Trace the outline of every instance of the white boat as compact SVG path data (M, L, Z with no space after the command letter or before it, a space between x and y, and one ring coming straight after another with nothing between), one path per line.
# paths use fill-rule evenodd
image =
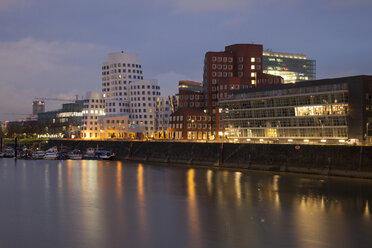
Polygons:
M96 149L94 148L87 148L87 150L85 154L83 155L83 159L87 159L88 160L92 159L96 159L96 157L95 153Z
M81 160L83 156L82 155L81 151L79 150L74 150L70 152L69 151L68 155L70 159L75 160Z
M34 151L32 154L32 158L35 159L43 159L45 155L45 152L40 150L38 151Z
M8 147L5 151L4 153L4 157L9 158L11 158L15 156L15 151L12 147Z
M57 154L58 152L58 150L56 146L55 146L51 148L50 147L47 151L46 149L46 153L53 153Z
M3 158L4 157L4 153L0 153L0 158Z
M44 158L44 159L49 160L53 160L57 159L57 154L53 152L46 152Z

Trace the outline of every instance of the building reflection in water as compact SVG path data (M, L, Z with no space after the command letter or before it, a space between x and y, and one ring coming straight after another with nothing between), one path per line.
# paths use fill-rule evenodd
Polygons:
M149 247L148 241L150 240L149 235L147 220L146 198L145 193L145 186L144 171L144 167L142 164L138 164L137 171L137 202L139 226L139 230L141 233L142 239L140 240L141 244L145 247Z
M242 186L241 181L242 173L240 172L236 172L234 173L235 177L235 187L236 195L237 205L240 206L241 204L242 197L241 184Z
M116 164L116 187L117 197L120 199L122 199L123 195L123 174L122 169L123 165L121 161L117 161Z
M211 196L212 196L213 192L213 181L212 183L213 177L213 170L209 169L209 171L208 169L206 175L207 181L207 185L208 195Z
M189 247L200 247L200 229L199 214L198 209L196 192L195 175L195 169L188 169L187 172L187 196L188 214L188 218L189 230L191 237L191 246Z

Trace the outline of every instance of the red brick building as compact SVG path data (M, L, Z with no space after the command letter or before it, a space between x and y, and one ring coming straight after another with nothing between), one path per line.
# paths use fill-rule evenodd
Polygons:
M169 137L170 139L181 140L205 140L210 139L211 135L211 131L210 116L201 110L188 108L181 108L171 115L170 120L170 128L168 129Z
M225 51L221 52L207 52L205 56L204 65L203 83L205 108L207 112L211 117L212 135L217 139L222 138L224 134L223 120L221 118L219 111L218 103L220 99L227 98L230 90L257 87L273 84L279 84L284 83L283 79L278 76L274 76L262 73L262 59L263 49L262 45L250 44L236 44L225 47Z
M179 84L179 91L178 95L179 103L179 108L189 108L200 109L204 109L204 97L202 85L201 83L189 81L180 81Z

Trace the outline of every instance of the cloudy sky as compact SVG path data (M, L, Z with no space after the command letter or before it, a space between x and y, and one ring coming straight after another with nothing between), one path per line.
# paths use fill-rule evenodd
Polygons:
M178 80L188 79L198 81L202 81L202 64L205 52L223 50L226 45L237 43L258 43L275 51L303 53L317 60L317 79L323 78L365 74L372 75L372 0L165 0L109 0L103 1L89 0L0 0L0 120L21 118L20 114L27 114L31 112L31 104L34 97L51 97L70 98L77 94L83 95L87 90L101 91L100 68L108 53L122 50L139 54L143 65L145 78L158 78L165 95L176 92ZM55 108L60 102L47 102L47 109Z

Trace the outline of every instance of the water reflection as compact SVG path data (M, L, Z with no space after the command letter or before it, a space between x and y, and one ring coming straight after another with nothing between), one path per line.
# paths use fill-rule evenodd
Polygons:
M3 247L26 247L28 243L39 247L120 247L124 244L129 247L310 247L372 247L371 235L372 221L370 204L372 197L372 182L365 180L351 180L282 174L245 172L210 169L170 167L115 161L111 162L97 161L18 161L17 168L12 160L2 159L0 163L0 240Z
M188 169L187 174L187 194L188 214L189 230L191 238L191 243L190 247L199 247L200 245L200 232L199 215L198 210L196 193L195 174L195 169Z
M140 240L141 245L145 246L143 247L148 247L149 245L148 240L149 242L149 237L147 221L146 197L145 191L144 172L144 167L142 164L138 164L137 171L137 185L138 205L137 203L138 211L138 218L139 230L143 236L143 239Z

